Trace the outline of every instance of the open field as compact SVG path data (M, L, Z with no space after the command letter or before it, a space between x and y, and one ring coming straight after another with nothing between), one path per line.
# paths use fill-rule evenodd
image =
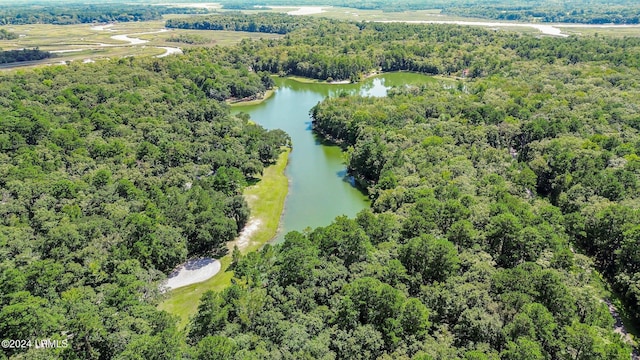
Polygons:
M600 35L604 36L619 37L636 37L640 36L640 28L636 27L598 27L594 28L580 27L576 27L569 25L565 26L560 26L563 32L570 35L587 36Z
M148 40L150 45L177 47L185 48L218 45L227 46L236 44L245 38L256 39L265 38L265 39L282 37L281 35L273 34L226 31L210 31L196 30L170 29L169 31L160 33L147 34L136 36L141 39ZM192 45L184 43L166 41L171 38L180 34L188 34L200 36L210 40L209 44Z
M278 228L288 189L288 180L284 173L288 159L289 149L281 154L277 163L265 169L260 181L256 184L245 189L244 195L251 210L251 217L249 222L258 220L261 225L251 235L247 242L238 247L244 253L257 250L275 236ZM171 291L167 299L159 305L160 309L179 316L181 320L179 325L182 329L187 325L190 316L196 313L199 301L203 293L209 290L220 291L230 285L233 272L228 270L231 260L231 251L221 259L221 270L215 276L204 282L187 286ZM235 241L228 244L230 251L236 243Z
M40 50L57 52L55 57L41 61L21 65L30 65L55 64L68 61L83 61L130 56L157 56L165 53L165 49L158 47L170 47L187 48L195 46L232 45L245 38L276 38L281 35L240 32L220 31L205 31L173 29L164 32L164 21L117 23L100 28L88 24L70 25L60 25L38 24L0 27L18 34L21 38L13 40L0 40L0 50L10 50L26 48L39 48ZM209 40L209 44L193 45L183 43L166 41L177 34L196 34ZM142 44L133 44L128 41L113 39L119 35L127 35L131 38L137 38L147 41Z

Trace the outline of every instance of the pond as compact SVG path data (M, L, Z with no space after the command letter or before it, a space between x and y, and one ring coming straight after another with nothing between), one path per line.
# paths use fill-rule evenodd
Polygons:
M366 194L354 186L352 179L348 178L341 148L325 142L312 132L310 112L311 108L328 96L337 96L345 92L352 94L358 93L364 96L385 96L390 87L438 81L431 77L413 73L389 73L369 78L357 84L342 84L308 83L286 78L276 78L277 90L270 98L259 104L233 107L235 113L244 112L250 115L252 120L268 129L282 129L290 135L293 145L286 172L289 182L288 194L280 223L280 228L274 242L282 241L286 233L293 230L300 231L310 228L329 225L335 217L342 215L352 217L369 206L369 200Z

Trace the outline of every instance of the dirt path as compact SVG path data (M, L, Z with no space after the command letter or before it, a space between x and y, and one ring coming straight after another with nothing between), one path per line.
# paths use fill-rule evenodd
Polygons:
M257 231L262 223L260 219L253 218L247 223L242 231L239 235L237 239L229 244L231 250L235 246L237 246L239 250L243 250L247 248L250 244L250 240L254 232Z
M616 308L608 298L603 301L607 304L611 316L615 319L614 328L614 332L620 334L625 342L629 344L633 347L633 351L631 355L631 360L640 360L640 353L633 340L630 335L626 329L622 320Z

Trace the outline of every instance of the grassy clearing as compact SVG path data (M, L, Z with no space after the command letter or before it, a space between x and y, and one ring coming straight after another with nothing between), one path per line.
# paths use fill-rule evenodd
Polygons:
M251 210L251 219L259 219L262 225L252 234L248 245L242 249L244 253L257 250L276 235L288 188L288 180L284 173L288 160L289 151L288 149L280 155L276 164L266 168L258 184L245 188L244 195ZM196 313L199 300L204 292L209 290L220 291L230 285L234 273L228 269L231 262L231 253L221 258L221 269L219 273L210 279L204 282L187 286L171 291L167 299L159 305L159 309L180 316L179 328L184 328L188 323L190 317ZM234 241L227 244L231 250L234 245Z
M251 105L256 105L261 103L272 97L275 92L275 88L273 89L267 90L262 98L254 100L248 101L244 101L232 102L228 103L233 107L239 107Z
M247 188L244 193L253 216L261 220L262 225L252 236L248 247L243 251L244 253L256 250L275 236L280 222L280 218L283 211L288 189L288 179L284 173L288 160L290 149L286 149L280 156L276 164L266 168L260 182Z
M560 26L563 32L570 35L585 36L592 36L599 35L597 36L616 37L636 37L640 36L640 27L612 27L590 28L580 27Z
M275 39L283 37L284 35L274 34L228 31L196 30L172 29L170 31L159 33L139 35L135 37L151 41L147 44L158 46L166 46L186 48L193 47L211 46L215 45L228 46L236 44L245 38L252 39ZM209 40L207 44L194 45L176 42L166 41L171 38L180 34L188 34L201 36Z
M286 76L286 78L297 82L309 84L318 83L327 83L326 81L315 79L298 76Z

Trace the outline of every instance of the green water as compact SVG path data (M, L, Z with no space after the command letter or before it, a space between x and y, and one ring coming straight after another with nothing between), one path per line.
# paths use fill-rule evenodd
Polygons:
M430 77L411 73L390 73L368 79L358 84L332 84L306 83L284 78L275 79L278 87L272 97L260 104L235 107L232 111L248 113L252 120L268 129L282 129L291 136L293 147L286 170L286 175L289 179L289 190L280 224L280 228L274 242L282 241L285 233L293 230L302 231L306 228L312 228L329 225L335 217L342 215L353 217L360 211L369 206L369 200L365 194L353 186L353 182L346 175L346 169L340 147L323 144L311 130L310 109L327 96L336 96L344 92L361 94L365 96L385 96L389 87L407 84L418 84L436 80Z

